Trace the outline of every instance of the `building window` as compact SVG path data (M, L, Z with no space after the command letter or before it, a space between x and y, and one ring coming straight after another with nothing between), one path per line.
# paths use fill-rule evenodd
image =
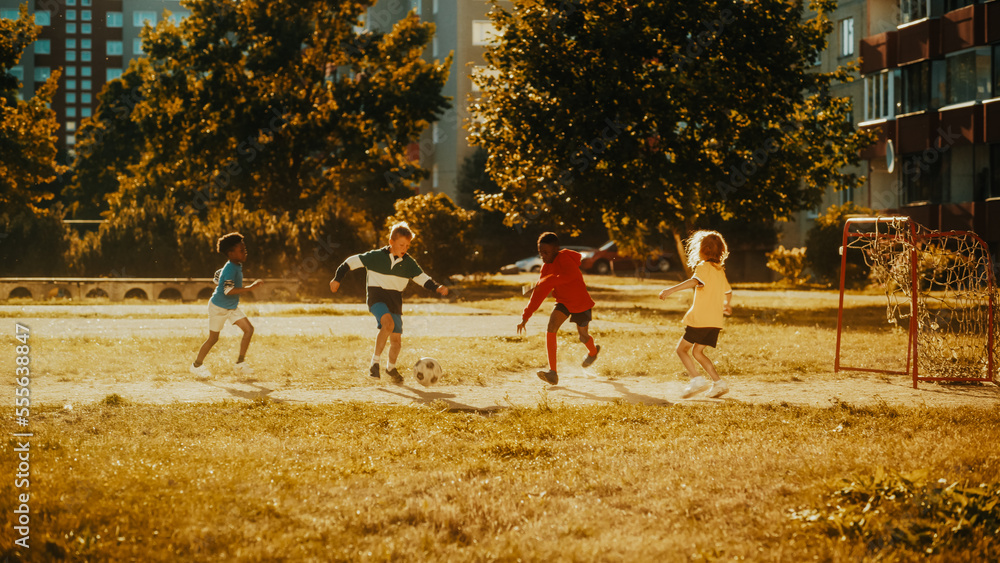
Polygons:
M435 164L432 169L432 187L436 190L439 186L439 173L438 166Z
M51 43L49 39L39 39L34 42L34 54L39 55L44 55L51 54Z
M66 124L66 131L69 132L75 132L76 130L76 122L74 121L67 121Z
M89 80L82 80L81 83L81 90L88 90L88 91L92 89L92 81L88 79Z
M66 20L69 21L76 21L77 19L77 15L76 10L67 10L66 13Z
M76 6L77 4L76 0L67 0L66 3L67 6Z
M439 0L433 0L432 9L433 14L437 14L438 13L439 5Z
M492 22L488 20L475 20L473 23L473 45L489 45L496 42L498 33Z
M49 11L35 11L35 24L41 26L47 26L51 25L51 15Z
M416 15L419 16L421 15L421 8L422 0L410 0L410 7L411 11L415 11Z
M853 18L847 18L840 21L840 56L843 57L853 56L855 51L854 30L854 22Z
M439 49L438 43L438 39L436 36L432 38L432 56L434 57L438 57Z
M85 66L81 67L81 76L86 77L91 77L92 73L92 67L88 66Z
M20 18L19 10L15 9L0 9L0 18L10 20L16 20ZM36 12L36 24L42 25L38 23L38 15Z
M487 66L478 65L473 67L472 72L472 83L471 92L481 92L481 87L479 81L489 77L497 77L500 75L500 71L494 68Z
M73 77L77 76L77 67L75 66L67 66L66 69L66 75L69 77Z
M69 49L75 49L76 47L76 40L74 39L66 39L66 48Z
M65 110L67 118L68 117L74 117L74 119L77 115L77 112L75 107L67 107Z
M107 12L106 17L106 24L108 28L119 28L123 27L123 14L120 12Z
M882 72L866 76L864 79L865 83L865 121L895 117L896 102L895 104L897 81L895 71L886 70Z
M157 23L157 17L156 12L150 11L133 11L133 26L138 27L142 27L147 21L150 25L155 27Z
M82 39L81 42L81 48L84 49L91 49L92 45L92 40L90 39Z
M921 152L901 157L901 176L902 198L904 204L923 203L938 203L942 201L943 184L942 171L943 163L951 152L935 153L938 158L931 159L925 158Z
M69 90L75 90L77 86L77 81L74 79L67 79L66 82L66 89Z
M123 55L123 41L107 41L106 46L106 54L110 56L119 56Z
M926 61L905 66L901 69L902 81L901 112L904 114L926 110L929 106L930 82L930 66Z
M90 93L82 93L81 96L81 104L90 104L92 101L92 94Z
M76 25L75 23L67 23L66 26L66 33L69 34L76 34L77 30Z
M87 7L93 6L92 5L92 0L82 0L81 3L82 6Z
M929 5L932 0L900 0L900 13L901 23L908 23L922 19L927 18L930 12Z
M88 118L86 117L91 117L92 113L92 109L88 107L83 107L85 108L81 108L81 117Z
M77 59L77 53L76 51L68 50L65 54L66 61L71 62L75 62Z
M142 38L135 38L133 41L133 55L143 55L144 53L142 46Z
M947 87L946 101L947 105L991 98L991 63L989 46L975 49L946 57L947 73L946 81Z
M10 74L15 77L16 80L20 83L22 83L24 79L24 68L20 66L15 66L10 69Z
M37 82L43 82L47 80L51 76L51 72L49 67L35 67L34 72L34 80Z
M176 13L172 13L168 18L170 22L177 26L181 25L184 19L186 19L190 14L187 12L180 12Z
M65 100L66 104L75 104L77 100L77 94L74 92L66 92L65 95Z
M70 146L71 146L75 144L75 135L67 135L66 138L66 144Z
M84 21L92 21L92 11L90 10L82 10L81 13L81 20Z
M91 34L92 32L92 24L88 23L85 23L81 24L81 33L84 34Z
M92 52L90 51L82 51L81 54L81 61L84 62L90 62L92 59Z
M106 68L106 81L110 82L112 80L120 78L123 74L123 70L119 68Z

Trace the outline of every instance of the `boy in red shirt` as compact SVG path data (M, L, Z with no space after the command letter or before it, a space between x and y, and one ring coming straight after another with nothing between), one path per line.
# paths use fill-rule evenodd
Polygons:
M537 372L539 378L554 386L559 382L556 367L557 346L556 333L567 319L576 324L580 339L588 348L588 355L582 363L583 368L590 366L596 359L600 349L588 332L588 326L592 318L592 309L595 304L588 293L580 267L582 257L580 253L566 249L560 249L558 237L555 233L545 232L538 238L538 250L543 262L538 282L528 290L533 294L522 315L522 321L517 327L518 334L525 331L526 323L551 291L558 302L550 315L546 335L546 344L549 370Z

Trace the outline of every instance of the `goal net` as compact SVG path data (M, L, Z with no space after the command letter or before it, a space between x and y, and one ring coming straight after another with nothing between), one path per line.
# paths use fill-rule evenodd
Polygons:
M849 219L845 225L841 250L841 278L835 370L869 371L912 375L914 388L919 381L997 381L1000 340L995 309L998 297L994 267L987 245L975 233L963 231L940 232L927 229L906 217L863 217ZM886 321L899 327L897 334L905 336L905 368L901 371L873 365L846 365L844 355L853 331L845 322L845 289L849 255L862 257L869 272L869 281L885 293ZM871 338L871 327L867 327L869 345L878 346L879 339Z

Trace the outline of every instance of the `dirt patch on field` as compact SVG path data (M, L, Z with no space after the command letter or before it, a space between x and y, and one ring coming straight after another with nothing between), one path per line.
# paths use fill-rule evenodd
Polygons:
M574 405L598 404L620 401L653 405L688 404L719 404L731 401L825 407L841 402L858 405L887 404L897 406L957 407L966 406L993 408L1000 404L1000 387L993 385L943 385L922 382L918 390L905 378L855 377L840 379L808 379L774 382L729 380L732 391L721 399L698 398L681 399L683 381L659 382L646 378L621 378L612 380L584 375L564 376L558 386L548 386L528 373L493 386L445 385L427 388L408 380L400 386L374 380L352 389L303 390L281 383L264 381L240 382L218 378L205 381L114 383L79 383L37 380L32 383L32 402L55 406L96 402L111 394L117 394L133 402L163 404L178 402L208 403L229 400L252 400L264 398L287 403L326 404L359 401L401 405L435 405L452 410L483 411L514 406L533 407L543 403Z

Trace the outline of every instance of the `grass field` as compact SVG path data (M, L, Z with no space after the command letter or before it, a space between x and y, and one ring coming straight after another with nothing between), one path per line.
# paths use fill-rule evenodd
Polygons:
M18 437L2 441L0 494L5 502L0 556L17 561L719 561L987 561L1000 559L1000 450L994 447L1000 426L999 403L947 409L881 403L810 408L781 403L644 406L625 402L571 408L540 394L538 405L485 412L449 412L444 403L404 407L370 403L291 405L265 400L163 405L137 404L113 394L97 403L31 409L30 488L16 488ZM837 302L829 292L736 291L736 310L712 356L724 377L757 382L831 379ZM601 378L638 377L658 381L682 381L682 369L673 351L687 299L660 302L654 295L665 283L606 278L595 284L595 333L605 349L594 371ZM38 335L31 345L35 373L69 383L189 380L185 367L205 336L198 327L191 334L149 339ZM357 336L293 337L255 336L250 355L260 377L305 389L341 389L372 384L363 376L371 351L371 338ZM493 386L544 363L543 318L533 319L529 334L473 338L405 337L403 352L447 358L446 385ZM852 327L848 344L854 360L880 365L899 359L906 335L885 327L885 309L863 294L849 310ZM517 314L524 303L514 280L501 279L459 289L463 304L501 315ZM14 549L17 494L30 491L30 550ZM560 362L578 364L584 349L566 327L560 341ZM208 361L232 361L238 339L223 337ZM636 330L601 330L600 322L635 323ZM336 314L335 302L294 314ZM23 430L5 417L2 428L8 437ZM156 305L143 314L156 318Z

